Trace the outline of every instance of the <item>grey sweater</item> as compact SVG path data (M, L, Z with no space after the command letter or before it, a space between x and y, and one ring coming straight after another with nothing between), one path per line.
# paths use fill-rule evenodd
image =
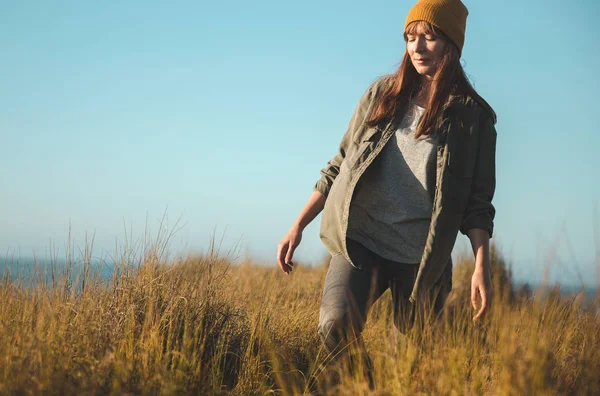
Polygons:
M367 169L358 182L351 202L347 237L361 243L370 250L387 259L403 263L420 263L429 229L432 213L432 203L429 192L435 186L435 164L437 140L437 134L427 137L414 138L415 131L425 110L411 102L399 127L378 156Z

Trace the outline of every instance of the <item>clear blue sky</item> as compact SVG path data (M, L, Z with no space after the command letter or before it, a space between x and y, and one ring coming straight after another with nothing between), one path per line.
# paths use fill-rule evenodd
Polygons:
M96 235L95 253L114 252L115 240L125 241L124 226L139 238L147 225L154 234L166 209L171 227L180 216L182 228L172 238L171 251L195 251L205 249L214 230L226 249L241 239L241 253L274 263L276 246L308 198L322 168L335 151L359 97L376 77L394 71L404 52L402 33L404 18L414 1L288 1L172 1L168 2L138 1L17 1L0 1L0 138L0 255L41 256L51 246L64 247L70 222L75 243L82 245L85 232ZM600 3L595 0L466 1L469 14L463 60L477 90L498 112L496 239L522 277L537 278L549 252L562 270L553 269L555 279L571 276L576 267L591 284L594 277L593 203L600 200L600 180L595 159L600 148L599 121ZM319 217L307 229L295 258L317 263L326 253L318 237ZM468 241L461 236L459 247Z

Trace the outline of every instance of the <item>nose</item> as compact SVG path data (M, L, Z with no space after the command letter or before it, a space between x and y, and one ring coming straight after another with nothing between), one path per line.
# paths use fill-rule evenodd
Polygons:
M419 53L423 53L426 52L426 42L425 37L421 36L416 37L416 41L415 52Z

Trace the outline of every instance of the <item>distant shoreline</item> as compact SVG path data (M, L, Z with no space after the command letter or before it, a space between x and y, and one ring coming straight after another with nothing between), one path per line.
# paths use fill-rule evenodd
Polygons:
M27 279L29 274L32 274L34 270L34 263L37 262L38 267L44 270L53 263L53 260L42 258L20 258L0 257L0 270L3 274L8 270L12 271L13 279L20 275ZM579 293L584 288L585 294L588 298L594 298L597 287L593 285L562 284L557 282L545 284L538 282L528 282L520 280L513 280L513 286L515 290L528 288L532 293L543 289L543 288L550 289L560 286L560 295L570 295ZM95 273L100 272L101 279L108 280L112 277L115 268L114 263L108 263L98 259L92 259L91 270ZM79 259L73 261L74 263L74 276L83 268L83 261ZM66 259L59 259L54 263L59 271L65 267L66 263ZM49 271L46 271L46 276L50 275Z

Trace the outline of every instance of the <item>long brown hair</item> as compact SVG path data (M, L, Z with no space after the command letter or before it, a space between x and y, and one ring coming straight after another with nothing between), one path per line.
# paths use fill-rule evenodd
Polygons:
M407 26L404 36L406 42L408 34L416 34L417 29L421 27L425 33L441 37L447 42L442 59L432 80L425 110L415 134L415 138L424 135L430 135L439 127L441 111L449 102L451 95L469 96L491 113L495 123L496 115L491 107L475 90L468 80L460 61L459 51L455 44L439 29L430 23L423 21L415 21ZM393 120L406 109L409 99L415 95L420 87L421 77L412 64L409 54L406 52L397 71L389 80L381 95L377 100L367 125L373 127L385 122Z

